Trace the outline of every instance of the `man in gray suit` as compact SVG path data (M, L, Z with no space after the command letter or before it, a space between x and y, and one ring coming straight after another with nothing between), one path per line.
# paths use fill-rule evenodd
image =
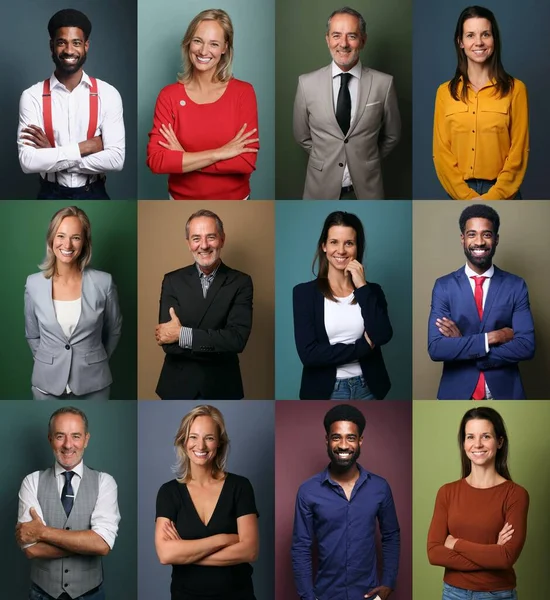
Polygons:
M108 555L114 544L120 519L117 500L117 486L112 476L86 467L82 459L90 438L87 416L80 410L69 405L55 411L50 418L48 437L56 461L53 467L27 475L20 488L19 497L18 523L16 527L16 540L26 555L31 560L31 586L28 600L74 599L105 600L101 556Z
M295 139L309 155L303 199L382 199L384 195L381 167L381 161L399 141L401 124L393 77L361 65L360 52L367 41L366 24L361 14L348 6L333 12L327 23L326 41L333 60L331 64L316 71L300 76L294 106L293 130Z

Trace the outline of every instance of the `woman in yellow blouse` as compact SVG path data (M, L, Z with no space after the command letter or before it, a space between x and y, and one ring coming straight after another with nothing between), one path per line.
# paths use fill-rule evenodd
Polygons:
M521 199L520 188L526 171L529 151L528 104L526 88L523 82L510 76L502 67L499 29L493 13L485 7L473 6L463 10L458 20L454 39L458 60L456 72L452 80L441 85L437 90L434 119L433 156L435 168L440 182L451 198L476 200Z

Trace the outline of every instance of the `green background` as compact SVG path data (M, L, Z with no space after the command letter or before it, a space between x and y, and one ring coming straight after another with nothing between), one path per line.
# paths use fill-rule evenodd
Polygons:
M88 418L91 437L84 456L84 464L97 470L106 472L113 476L118 486L118 501L121 518L118 535L112 552L103 559L105 588L108 599L133 600L137 597L137 534L136 530L137 514L137 409L136 402L97 402L76 401L71 403L84 411ZM32 472L45 469L53 465L52 451L47 439L49 417L60 405L60 401L48 401L28 403L13 401L3 401L0 423L0 455L10 460L0 461L0 539L2 543L2 559L0 563L0 580L2 584L2 598L16 600L27 598L30 585L30 568L29 561L17 546L14 535L18 512L18 491L25 476Z
M0 203L0 256L4 257L0 301L0 313L3 317L2 340L0 347L0 399L31 399L32 353L25 337L24 314L24 289L27 276L36 272L45 255L45 239L50 219L57 210L75 203L66 201L9 201ZM119 301L123 319L122 336L110 363L113 379L111 390L111 399L135 399L137 395L137 370L136 363L137 333L136 329L137 315L137 202L79 201L75 204L87 213L92 227L93 253L91 267L111 273L118 289Z
M319 69L329 64L332 60L325 40L326 26L329 15L344 4L328 0L277 0L276 17L276 172L277 178L276 199L302 199L307 161L307 153L295 142L292 131L292 119L293 107L299 75ZM367 30L367 43L361 54L362 65L393 75L397 92L402 124L401 140L383 164L385 198L410 199L412 192L412 1L408 0L363 1L350 5L365 18Z
M506 423L510 444L509 459L508 463L513 480L528 491L530 498L527 537L521 556L515 566L519 600L550 598L550 570L548 566L548 533L550 529L550 472L548 466L548 457L550 453L550 438L547 433L550 420L550 403L537 401L507 401L503 402L491 402L490 406L498 411ZM413 597L425 600L440 600L444 568L429 565L426 548L428 531L432 516L437 491L443 484L460 479L460 459L457 438L460 421L465 412L473 407L471 401L438 402L434 401L414 401L413 406Z

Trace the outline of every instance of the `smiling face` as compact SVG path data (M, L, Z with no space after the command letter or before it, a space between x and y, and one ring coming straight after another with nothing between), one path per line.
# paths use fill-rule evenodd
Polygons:
M459 45L464 51L469 63L483 64L491 57L494 51L495 44L490 21L484 18L475 17L464 20L462 36L459 40Z
M214 20L203 20L198 25L191 40L189 48L189 58L191 63L196 71L203 72L211 71L215 73L216 69L227 49L224 30L218 22Z
M191 424L185 448L186 453L191 463L195 465L203 467L206 465L211 464L215 457L219 446L219 435L218 428L214 420L208 416L202 415L195 418Z
M359 60L361 49L365 46L366 38L361 35L359 19L353 15L347 14L335 14L331 19L328 33L326 35L327 44L332 57L337 66L343 71L348 71L355 66Z
M327 451L332 466L336 467L340 470L346 470L351 468L356 462L360 455L360 449L363 439L359 434L358 426L354 423L349 421L336 421L331 426L329 432L326 437Z
M211 273L218 265L221 260L221 250L224 245L225 237L218 232L215 219L211 217L198 217L191 220L189 224L189 234L187 242L195 261L203 272L207 274Z
M82 251L84 244L84 239L82 223L78 217L72 216L63 218L52 240L52 249L56 258L57 264L72 265L76 263Z
M476 273L481 274L488 270L491 266L493 257L499 240L499 236L494 234L494 225L490 220L482 218L473 218L466 221L464 232L461 236L461 241L468 264Z
M60 27L55 33L55 37L50 40L50 48L52 52L52 58L57 68L64 74L68 75L77 72L84 64L86 60L89 47L89 40L85 40L84 32L80 28L74 27Z
M338 225L330 227L328 231L326 243L321 246L326 255L329 267L328 268L329 274L332 270L343 271L351 260L355 259L357 256L356 231L351 227Z
M493 425L490 421L482 419L470 419L465 426L465 438L463 447L466 455L473 465L488 467L495 464L497 450L502 447L503 440L496 437Z
M59 414L53 421L48 437L56 461L66 470L72 470L80 463L83 457L84 451L88 444L90 434L85 432L85 425L83 419L78 415L70 413Z

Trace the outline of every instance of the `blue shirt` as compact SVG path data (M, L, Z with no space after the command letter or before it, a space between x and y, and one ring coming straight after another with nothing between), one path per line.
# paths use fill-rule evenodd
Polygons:
M348 501L342 487L331 479L328 469L304 482L299 488L296 501L292 548L292 561L296 587L301 600L360 600L371 589L381 585L394 589L398 571L400 544L400 530L390 486L385 479L364 469L357 464L360 473ZM380 581L377 572L376 543L376 519L378 521L382 542L383 572ZM315 584L312 579L312 546L316 541L318 554L318 569Z

